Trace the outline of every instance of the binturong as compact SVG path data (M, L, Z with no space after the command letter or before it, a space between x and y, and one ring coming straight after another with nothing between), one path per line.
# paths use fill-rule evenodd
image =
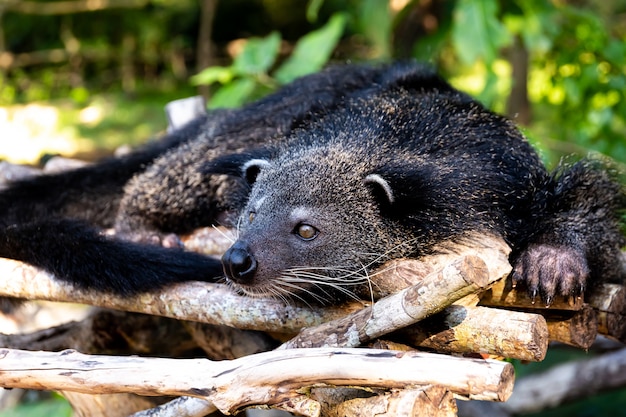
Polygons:
M270 146L237 155L222 157L206 165L207 172L238 172L251 190L238 222L238 239L222 258L225 274L234 287L251 296L305 297L327 302L365 283L371 270L391 258L416 257L435 252L443 241L461 239L473 231L500 235L512 247L513 281L524 284L533 298L539 296L549 304L555 296L580 296L590 284L601 279L621 280L620 248L625 242L620 232L618 210L623 207L623 189L592 161L583 161L548 173L533 149L512 122L489 111L468 96L457 91L426 68L413 65L390 66L387 80L352 95L339 107Z
M366 284L371 273L389 259L437 253L445 242L463 241L470 234L487 233L502 237L511 247L512 279L548 304L557 296L578 296L601 280L622 281L621 249L626 243L620 231L620 213L625 207L624 189L599 161L590 159L560 166L548 173L537 154L512 122L490 111L469 96L454 89L427 66L406 61L393 64L335 66L297 80L274 93L240 109L211 112L135 152L72 171L16 182L0 192L0 256L29 263L81 288L127 296L187 280L226 281L241 294L330 303L341 301ZM199 227L222 224L237 228L238 238L220 260L182 250L176 236ZM115 228L116 237L101 233L101 228Z

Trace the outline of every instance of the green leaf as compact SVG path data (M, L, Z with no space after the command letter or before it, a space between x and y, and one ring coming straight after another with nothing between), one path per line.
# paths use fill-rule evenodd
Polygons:
M237 79L221 87L214 93L209 102L208 107L212 109L217 108L232 108L240 106L245 103L255 90L256 82L253 78L246 77L246 78Z
M306 8L306 17L308 22L313 23L317 21L319 13L319 11L324 2L324 0L309 0L309 1Z
M512 43L512 38L506 27L498 19L498 5L497 0L459 0L456 4L453 15L452 40L456 51L463 62L470 65L475 62L482 57L488 65L496 59L499 49Z
M298 77L318 71L326 64L340 39L344 30L347 18L345 14L341 13L335 13L324 26L317 30L311 32L301 38L294 47L294 51L290 56L274 73L274 78L282 84L288 83Z
M253 75L267 73L277 58L279 51L281 39L280 33L275 31L263 38L250 38L239 55L235 59L232 66L236 74L241 75Z
M229 83L235 76L235 72L232 67L213 66L205 69L190 78L191 85L210 85L216 82L223 84Z

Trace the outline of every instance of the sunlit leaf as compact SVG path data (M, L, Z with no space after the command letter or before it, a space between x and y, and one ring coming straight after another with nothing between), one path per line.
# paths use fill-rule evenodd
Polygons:
M467 64L472 63L481 58L490 63L495 60L501 48L510 44L512 40L511 35L498 17L498 4L496 0L458 0L454 10L454 24L452 28L452 38L455 49L462 61Z
M245 103L254 91L256 83L254 79L250 78L242 78L233 81L223 86L216 91L211 98L208 104L208 108L232 108L240 106Z
M238 74L254 75L268 72L271 67L274 63L278 55L281 41L281 35L275 31L263 38L250 38L246 43L242 51L235 59L233 63L233 70Z
M324 0L309 0L309 1L306 8L306 15L307 21L313 23L317 21L319 13L319 11L324 2Z
M213 66L205 69L190 78L190 82L194 85L210 85L216 82L223 84L230 82L235 76L235 72L232 67Z

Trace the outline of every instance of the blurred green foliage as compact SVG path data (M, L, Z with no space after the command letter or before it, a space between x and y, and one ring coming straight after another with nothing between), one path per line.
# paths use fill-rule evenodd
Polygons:
M73 410L67 401L61 396L53 393L50 398L40 401L36 399L26 401L21 404L4 411L0 410L0 417L71 417L73 414Z
M274 89L278 86L288 83L301 76L318 71L327 63L343 32L346 20L346 16L340 12L331 17L328 23L321 28L308 33L298 40L293 47L293 51L270 75L270 71L279 57L281 37L279 33L274 31L264 38L252 38L248 40L241 52L234 59L232 64L228 67L214 66L208 68L191 78L192 84L213 84L217 82L222 83L222 87L215 91L209 104L210 108L225 107L236 107Z
M487 106L517 119L517 110L508 108L515 87L524 77L529 85L523 90L530 119L519 118L531 140L541 149L547 161L553 163L565 155L598 152L626 165L626 1L622 0L527 0L403 0L314 0L295 2L288 0L239 0L219 1L213 17L213 66L198 72L195 65L200 17L198 1L149 0L144 7L103 10L92 13L57 15L22 14L7 8L1 20L5 49L16 55L40 51L65 51L65 58L0 71L0 104L46 100L61 97L69 98L78 106L89 104L94 95L119 92L130 101L147 91L175 92L183 86L204 84L212 86L210 107L237 106L254 99L303 74L316 71L330 61L387 60L397 58L414 58L432 63L458 87L476 96ZM526 54L525 71L520 74L511 55L520 51ZM244 45L236 53L230 48L237 42Z

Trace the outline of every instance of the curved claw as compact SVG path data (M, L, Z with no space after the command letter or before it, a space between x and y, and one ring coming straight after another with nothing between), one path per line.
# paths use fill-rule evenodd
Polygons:
M532 244L515 260L512 278L512 282L515 287L519 282L523 282L534 305L538 293L548 308L557 296L569 297L582 295L586 287L586 282L589 275L589 270L584 252L576 248L543 244Z

